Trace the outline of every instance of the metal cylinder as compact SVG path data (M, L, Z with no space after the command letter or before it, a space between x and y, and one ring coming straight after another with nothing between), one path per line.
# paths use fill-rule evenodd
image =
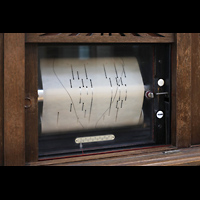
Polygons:
M38 102L42 102L43 100L43 90L39 89L41 90L38 90Z

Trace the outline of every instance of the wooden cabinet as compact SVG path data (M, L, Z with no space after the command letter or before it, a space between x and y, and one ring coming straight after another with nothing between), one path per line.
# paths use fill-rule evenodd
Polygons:
M200 94L199 90L200 80L199 39L199 33L52 33L0 33L0 125L0 165L24 165L29 162L33 162L38 160L38 144L37 125L38 121L37 100L37 82L38 44L45 43L129 43L169 43L172 45L171 58L171 97L172 101L171 106L171 145L180 148L185 147L189 148L192 145L200 144L200 125L199 121L200 115L200 104L199 106Z

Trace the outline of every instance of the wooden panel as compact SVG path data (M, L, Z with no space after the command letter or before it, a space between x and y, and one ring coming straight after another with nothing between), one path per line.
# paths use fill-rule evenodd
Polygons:
M191 144L191 33L177 33L177 55L176 62L177 60L176 69L176 147L189 147Z
M95 34L87 33L57 33L51 34L42 33L33 34L29 33L31 34L27 34L26 43L54 42L116 42L145 42L149 41L153 42L160 41L165 38L165 42L170 42L177 41L173 44L172 61L173 64L172 69L172 144L179 148L184 147L188 147L192 144L200 144L200 125L198 121L200 113L200 109L198 100L200 97L200 93L198 87L200 83L199 49L199 45L198 34L184 33L177 33L174 40L174 34L166 33L157 33L165 37L158 38L155 34L145 33L114 33L111 35L108 33L104 33L102 38L101 33L93 33ZM36 153L36 145L35 143L33 148ZM151 39L155 37L155 40ZM34 152L32 155L36 155ZM126 36L121 36L124 34Z
M4 36L4 97L4 165L25 165L25 114L24 110L25 88L25 33L5 33Z
M24 44L25 38L23 33L5 33L4 39L2 33L0 33L0 87L4 86L5 93L3 98L3 90L0 88L0 105L5 105L0 107L0 165L3 165L3 148L4 146L4 165L25 165L25 129L24 125L25 119L24 105L25 91L25 59L24 61L25 49ZM200 108L199 104L200 92L198 87L200 83L199 43L198 34L184 33L177 33L176 36L173 55L172 84L172 132L174 133L172 136L173 143L178 147L188 147L192 144L200 143L200 125L198 121L200 113ZM156 35L148 33L112 33L111 35L107 33L102 37L101 33L83 33L79 34L65 33L44 34L38 33L29 33L26 38L26 43L72 42L148 42L166 42L170 43L174 41L174 34L166 33L157 33L165 37L157 37ZM26 62L26 96L30 97L32 101L32 107L26 111L26 116L29 116L26 127L26 148L27 150L26 157L27 162L36 161L37 157L37 127L31 127L31 118L36 123L37 108L36 95L37 81L35 81L37 76L37 51L36 44L28 44L26 52L27 59ZM5 136L3 138L3 127ZM5 49L3 58L3 48ZM4 138L5 144L2 143Z
M3 164L4 156L3 158L4 154L4 150L3 141L4 140L3 135L3 126L4 120L3 122L4 116L3 117L4 112L4 98L3 94L4 92L3 88L4 84L3 73L3 54L4 56L3 51L3 33L0 33L0 166L4 165Z
M48 161L42 161L33 163L29 163L29 165L36 166L41 166L45 165L52 166L200 166L200 147L196 145L196 147L180 149L172 148L168 147L158 147L154 149L144 150L137 150L125 152L112 153L104 155L87 156L85 159L82 157L64 159L60 159Z
M38 78L37 72L38 66L38 61L37 44L27 44L25 53L26 57L25 64L26 71L25 78L25 96L31 99L31 107L25 110L25 126L26 146L25 144L26 150L26 162L37 161L38 159L38 105L37 100L38 96L37 92L38 88L38 83L37 76Z
M26 42L29 43L135 43L170 43L174 42L174 35L173 33L167 34L165 34L159 33L160 34L154 33L106 33L27 33L26 36Z
M176 42L172 44L171 55L171 133L171 144L174 146L176 146L176 90L177 92L176 87L177 83L176 82L176 76L177 72L176 68L177 64L177 47ZM175 41L177 41L177 34L175 34Z
M191 89L191 111L192 115L191 122L191 143L194 144L200 144L200 121L199 123L200 115L200 88L199 90L200 82L200 46L199 33L193 33L192 36L192 52L191 57L192 65L191 84L192 84Z
M131 156L135 156L143 154L148 154L154 152L160 152L169 150L176 149L176 148L168 146L163 146L161 147L147 147L129 150L121 151L120 150L115 152L109 153L104 153L93 155L82 156L78 156L66 158L50 160L44 160L36 162L27 163L27 165L36 166L47 165L51 165L70 164L78 162L92 161L107 160L109 159L110 160L113 158L123 159L123 157Z

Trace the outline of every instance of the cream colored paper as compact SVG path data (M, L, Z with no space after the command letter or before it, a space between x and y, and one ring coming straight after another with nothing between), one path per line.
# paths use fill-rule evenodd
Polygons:
M136 57L128 57L116 58L102 58L80 59L41 59L40 62L43 86L43 102L42 125L42 133L63 132L74 130L90 129L112 127L116 127L133 125L137 125L143 123L143 114L142 110L144 94L144 86L138 63Z

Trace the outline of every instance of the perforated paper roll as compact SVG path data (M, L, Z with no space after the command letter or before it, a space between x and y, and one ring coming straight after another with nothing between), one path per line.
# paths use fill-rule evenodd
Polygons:
M144 86L141 74L137 60L135 57L128 57L116 58L104 58L78 59L41 59L40 62L43 87L43 102L42 125L42 133L61 132L65 132L75 130L91 129L113 127L128 126L141 124L143 121L143 114L142 109L144 94Z

